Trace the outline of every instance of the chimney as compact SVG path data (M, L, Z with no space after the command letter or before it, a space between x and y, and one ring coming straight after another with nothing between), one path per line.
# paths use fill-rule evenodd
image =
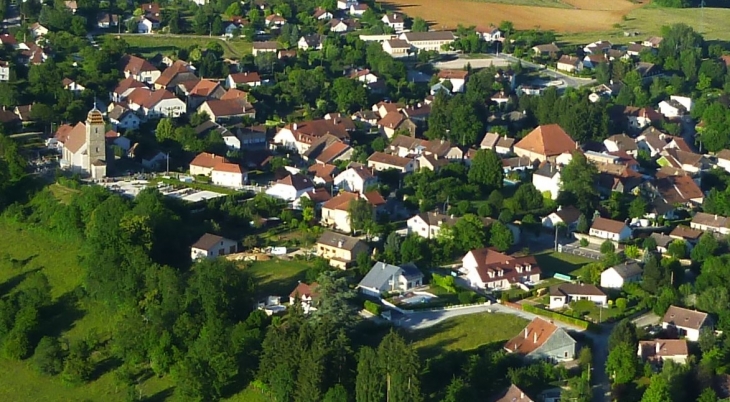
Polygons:
M533 335L533 343L537 343L538 337L538 336L537 332L534 332Z
M520 392L520 399L524 399L525 398L525 394L522 392Z
M525 339L527 339L529 333L529 329L527 328L525 328L524 333Z
M299 130L298 129L298 125L297 123L293 123L292 126L293 131Z
M661 348L661 342L657 341L655 344L655 354L658 355L660 354Z
M638 353L636 354L640 357L643 357L643 348L641 342L639 342L638 349Z
M338 248L342 248L343 246L343 242L344 241L340 240L338 242Z

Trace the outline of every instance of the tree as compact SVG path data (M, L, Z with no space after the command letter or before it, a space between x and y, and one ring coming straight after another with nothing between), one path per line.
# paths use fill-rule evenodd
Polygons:
M577 224L576 229L579 233L588 233L590 226L590 224L585 214L581 214L579 217Z
M443 237L449 237L458 253L463 253L469 250L482 247L485 243L486 239L483 220L472 214L468 214L457 220L454 226L445 232Z
M505 251L509 249L514 242L513 234L510 228L504 224L498 221L492 223L490 230L489 244L494 247L499 251Z
M598 192L595 184L598 177L597 167L589 162L583 154L579 152L575 152L570 162L565 166L561 172L561 190L558 201L562 205L574 205L580 210L585 213L594 210L598 199Z
M601 245L600 248L600 252L605 255L606 254L615 252L615 246L613 242L609 240L605 240Z
M380 366L376 352L371 347L362 347L359 352L358 359L355 393L355 398L356 402L380 402L385 395L383 388L383 377L380 371Z
M483 149L476 152L469 170L468 177L470 182L477 184L491 191L497 189L501 189L503 185L504 175L504 171L502 165L501 160L495 151Z
M638 196L633 199L629 205L629 217L634 218L643 218L646 213L648 209L648 205L645 199L641 196Z
M348 402L349 400L348 396L348 392L342 384L337 384L326 392L322 401L325 402Z
M393 401L414 402L420 401L420 386L418 377L420 372L420 362L417 354L411 345L407 344L403 338L394 332L391 332L383 338L378 348L378 359L385 378L388 385L386 389L387 394L386 398Z
M316 321L333 325L336 328L347 328L352 324L356 312L351 302L355 298L355 293L349 288L346 278L342 277L337 277L337 272L333 271L325 271L319 277L317 281L318 285L316 289L318 296L317 310L312 314L312 318Z
M584 370L588 369L592 363L593 356L590 347L586 346L583 346L580 351L578 360L581 367Z
M457 377L458 378L453 378L446 389L446 394L442 402L459 402L463 401L472 400L472 395L470 395L468 384L462 379Z
M168 118L162 118L158 123L155 132L155 136L158 142L163 142L169 139L175 139L175 127L172 119Z
M427 22L423 19L419 17L416 17L413 22L411 29L411 31L416 32L427 32L429 28Z
M667 248L668 254L677 259L681 259L685 258L686 254L687 248L685 241L680 239L678 239L671 242Z
M608 343L609 351L617 347L621 344L626 344L634 351L638 346L638 338L635 325L629 319L625 319L616 324L609 337Z
M64 366L63 371L61 374L62 381L68 384L75 385L88 381L93 369L93 367L89 359L91 352L85 342L73 342L70 347L68 355L64 361Z
M35 349L33 357L33 362L35 367L41 374L50 375L55 375L60 373L63 369L63 362L64 354L59 341L57 338L49 337L43 337L39 342Z
M673 400L669 385L663 375L656 374L651 377L651 381L649 386L642 397L641 402L665 402Z
M361 82L345 77L341 77L334 80L332 86L332 90L333 98L337 106L338 110L344 113L350 113L360 109L367 104L367 93Z
M638 359L636 353L636 349L625 343L619 343L616 347L608 349L610 350L606 364L606 373L613 378L614 384L625 384L634 380L638 371Z
M667 284L669 279L665 270L659 263L653 254L649 253L645 260L643 277L642 282L642 287L647 291L651 293L656 294L661 287Z
M716 393L715 392L712 388L708 387L706 387L702 392L697 400L697 402L718 402L719 400Z
M400 263L414 262L417 266L423 261L428 261L428 251L421 237L416 234L411 234L404 239L400 245Z
M700 238L696 246L692 250L690 254L691 258L693 261L701 263L711 256L715 254L719 247L718 241L713 234L709 232L705 232Z
M372 205L364 198L360 197L350 202L348 206L348 218L352 232L366 231L370 229L374 219L374 211Z
M384 258L386 262L393 264L399 263L400 258L400 251L401 245L400 236L394 231L387 236L384 247Z

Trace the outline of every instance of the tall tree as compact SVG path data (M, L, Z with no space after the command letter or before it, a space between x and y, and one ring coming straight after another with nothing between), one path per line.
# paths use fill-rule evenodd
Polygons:
M361 197L351 201L348 206L348 216L351 228L353 232L367 231L372 225L374 218L374 211L372 206L365 198Z
M638 371L638 366L639 366L635 348L631 348L627 343L621 343L610 350L606 364L606 373L613 378L614 384L625 384L634 380Z
M561 190L558 202L562 205L574 205L583 212L587 213L595 209L599 196L597 188L595 184L598 177L598 172L596 167L586 159L585 155L579 152L574 152L571 161L565 166L561 172Z
M669 385L664 377L658 374L651 377L650 385L649 386L642 397L641 402L665 402L672 401L673 399L671 394Z
M384 378L381 373L380 368L380 364L376 351L369 347L362 347L359 352L358 356L357 375L356 379L355 398L356 402L381 402L385 395L384 390Z
M420 370L419 359L414 349L409 345L405 341L402 337L394 332L390 332L381 342L378 349L378 356L386 381L386 398L393 401L414 402L418 402L421 400L420 389L420 385L418 377Z
M501 160L495 151L483 149L476 152L469 169L468 176L470 182L477 184L491 191L495 189L501 189L503 185L504 173Z

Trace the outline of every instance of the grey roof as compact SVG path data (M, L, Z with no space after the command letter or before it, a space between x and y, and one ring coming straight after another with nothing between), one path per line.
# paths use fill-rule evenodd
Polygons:
M565 207L559 208L555 213L564 223L569 224L577 222L581 214L581 213L575 206L570 205Z
M657 246L660 247L667 248L671 242L675 240L675 239L667 235L660 233L653 233L649 236L655 240Z
M197 240L191 247L194 248L204 250L209 250L215 245L224 240L224 238L220 236L208 233L206 233Z
M409 32L404 34L405 39L409 42L418 41L425 41L448 40L455 40L454 34L450 31L428 31L426 32Z
M641 275L643 271L639 264L635 262L627 262L611 267L611 268L615 270L619 276L625 279Z
M554 177L559 172L557 168L554 164L547 162L546 161L539 169L534 172L534 175L538 175L550 178Z
M358 286L373 289L380 289L392 278L402 275L409 279L413 279L423 277L423 275L413 263L403 264L401 267L381 262L377 262L360 282Z
M329 231L325 231L320 237L317 242L319 244L324 244L342 249L351 251L356 248L359 244L366 245L363 241L357 238L336 233Z
M589 284L582 284L564 283L559 285L551 287L550 290L550 296L565 296L580 295L603 296L607 295L601 290L597 286Z

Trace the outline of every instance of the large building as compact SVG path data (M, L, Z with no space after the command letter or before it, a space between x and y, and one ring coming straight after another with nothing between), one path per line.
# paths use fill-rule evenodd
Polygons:
M578 149L578 146L566 132L557 124L541 125L536 128L521 140L514 145L514 153L518 155L527 157L531 160L548 161L555 162L556 157L564 153L570 153Z
M88 113L86 122L79 122L74 126L66 125L59 127L55 138L63 144L61 166L74 172L89 176L94 179L100 179L106 177L108 164L113 159L113 155L107 146L105 136L106 131L104 118L100 111L95 108Z

